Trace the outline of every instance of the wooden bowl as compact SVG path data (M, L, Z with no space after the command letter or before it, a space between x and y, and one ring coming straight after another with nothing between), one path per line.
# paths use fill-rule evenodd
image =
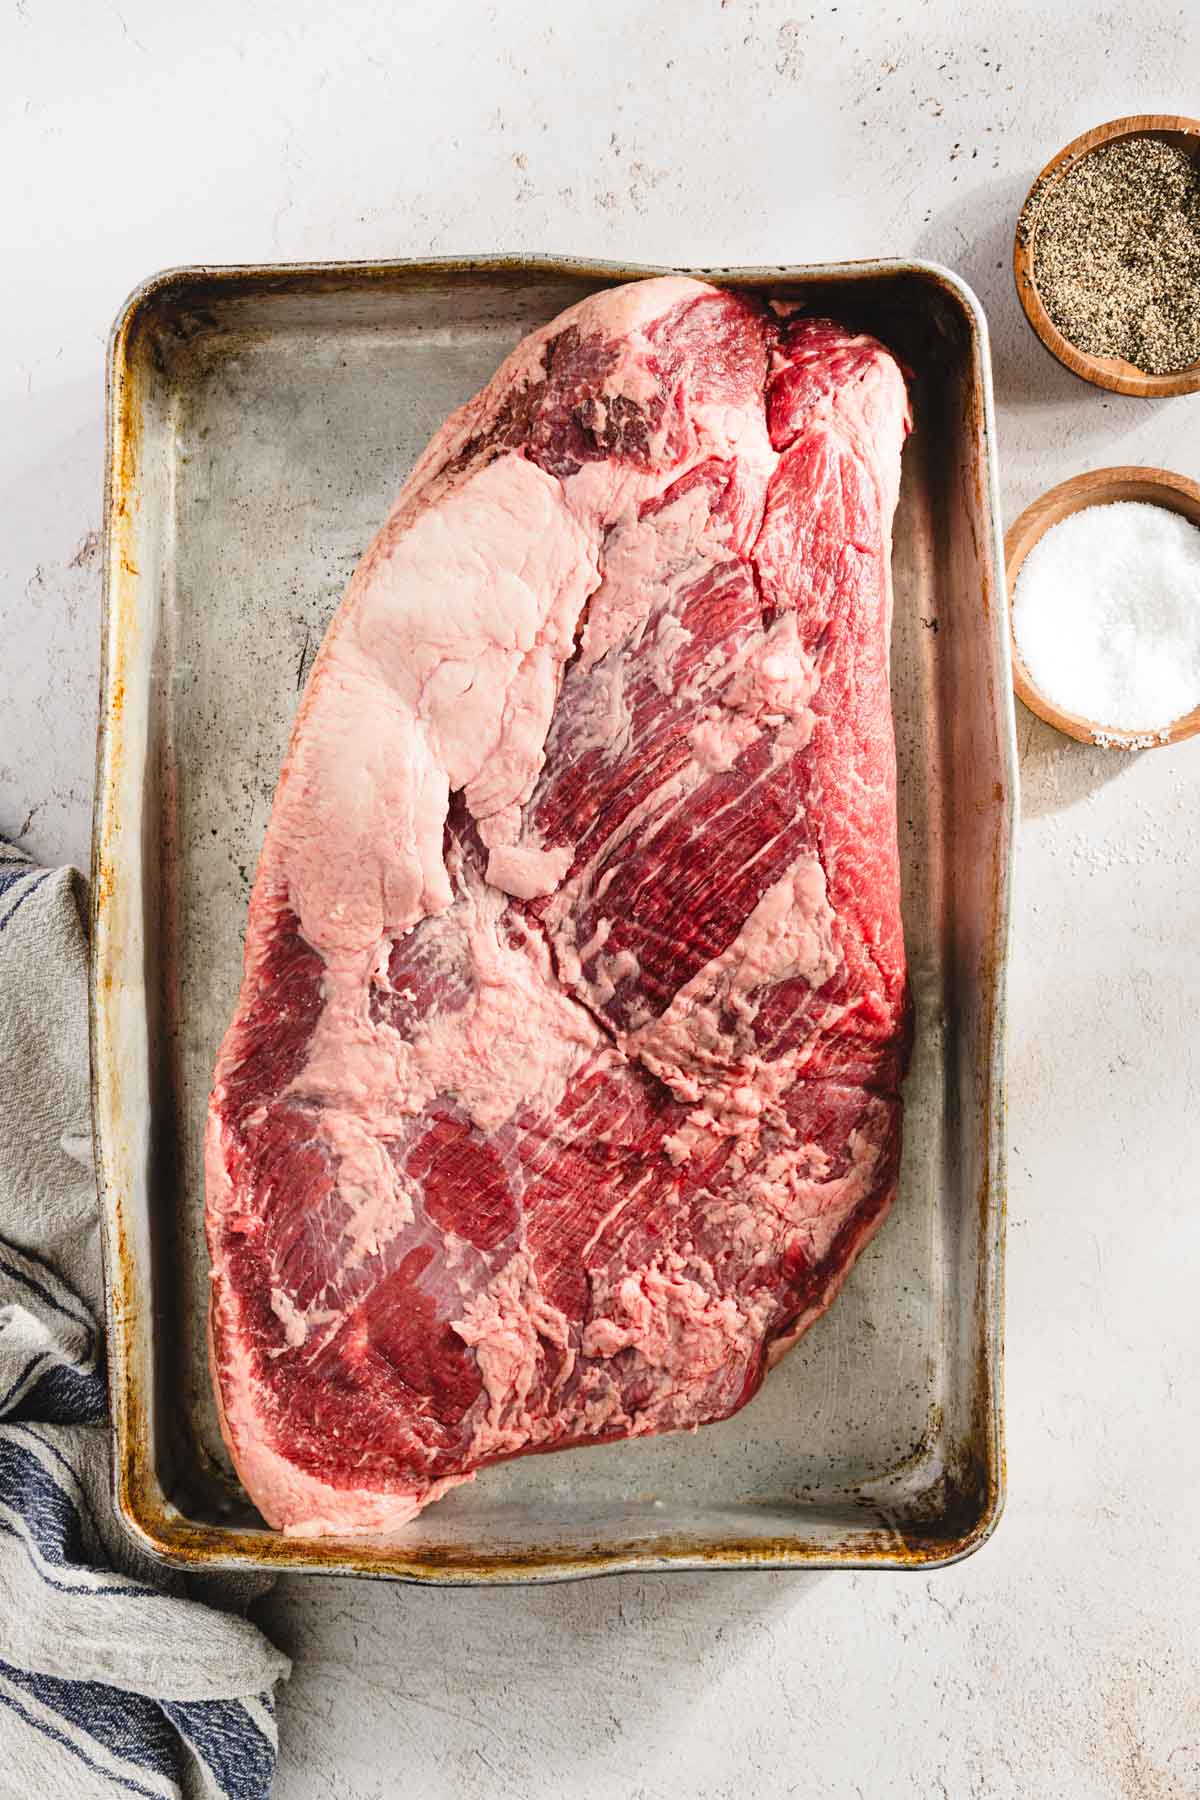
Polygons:
M1005 537L1006 574L1011 616L1017 580L1026 556L1047 530L1072 514L1091 506L1117 501L1142 501L1163 506L1200 526L1200 485L1185 477L1156 467L1111 467L1072 477L1042 495L1017 518ZM1037 689L1020 654L1014 629L1011 634L1014 691L1023 704L1053 727L1075 739L1107 748L1133 750L1180 742L1200 732L1200 705L1160 731L1148 733L1121 732L1058 708Z
M1027 319L1046 348L1071 372L1102 388L1137 397L1166 398L1200 391L1200 361L1172 374L1151 375L1120 358L1094 356L1080 350L1058 331L1043 304L1034 281L1034 233L1023 234L1022 223L1034 194L1045 183L1059 176L1083 157L1108 143L1133 137L1152 137L1165 140L1195 159L1200 159L1200 121L1177 115L1133 115L1101 125L1073 140L1046 165L1023 205L1014 243L1013 265L1017 291Z

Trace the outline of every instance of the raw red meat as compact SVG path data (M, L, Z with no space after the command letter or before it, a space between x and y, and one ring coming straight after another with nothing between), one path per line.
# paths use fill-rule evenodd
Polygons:
M243 992L216 1066L207 1151L213 1362L227 1440L248 1491L271 1523L296 1532L387 1532L482 1465L506 1456L702 1424L744 1405L773 1361L827 1306L893 1198L909 1018L901 927L888 666L891 525L909 409L897 364L875 340L681 278L602 292L532 336L435 438L358 569L314 665L282 774L250 907Z

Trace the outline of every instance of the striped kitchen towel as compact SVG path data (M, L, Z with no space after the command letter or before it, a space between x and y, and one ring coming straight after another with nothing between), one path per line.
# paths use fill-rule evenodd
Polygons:
M277 1754L272 1690L290 1665L240 1612L250 1588L207 1590L151 1563L123 1534L109 1504L96 1204L90 1145L85 959L78 878L71 869L44 870L0 837L0 1795L17 1800L88 1800L125 1794L164 1800L260 1800L269 1793Z

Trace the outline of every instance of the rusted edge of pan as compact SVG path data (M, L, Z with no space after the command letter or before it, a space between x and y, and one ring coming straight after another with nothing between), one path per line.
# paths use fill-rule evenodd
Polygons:
M934 1568L969 1555L991 1536L1003 1509L1003 1242L1006 1212L1004 1071L1005 969L1009 943L1017 767L987 322L979 302L961 278L938 264L908 258L848 263L678 270L567 258L497 255L471 258L180 268L153 275L133 292L116 319L108 346L101 681L92 854L90 985L93 1120L105 1266L114 1506L129 1531L149 1555L176 1566L354 1574L446 1585L544 1582L606 1573L696 1568ZM980 627L991 643L1003 768L990 879L993 905L976 975L987 998L977 1055L989 1074L983 1135L985 1162L977 1200L981 1249L978 1304L983 1326L974 1373L979 1456L964 1487L947 1484L944 1508L922 1523L848 1530L842 1539L731 1537L717 1545L628 1539L569 1553L515 1547L501 1555L443 1549L434 1556L405 1556L403 1546L299 1539L189 1520L169 1501L153 1461L151 1320L146 1313L149 1247L131 1192L147 1129L130 1076L145 1071L147 1051L137 760L145 741L144 693L129 678L141 647L136 524L142 501L142 421L138 347L164 301L179 312L193 294L198 314L215 287L226 300L291 290L311 294L356 284L422 282L467 274L497 280L528 273L613 283L679 272L737 287L764 288L781 281L838 284L904 276L923 278L952 299L970 335L972 390L967 426L979 446L975 506L982 580ZM137 717L131 717L129 695L138 688Z

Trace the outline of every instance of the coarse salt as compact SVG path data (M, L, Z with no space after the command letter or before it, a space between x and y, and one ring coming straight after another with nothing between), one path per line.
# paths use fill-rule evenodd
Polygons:
M1015 587L1013 624L1018 649L1035 686L1052 704L1111 732L1157 734L1200 704L1200 531L1182 516L1156 504L1124 501L1090 506L1053 525L1026 556Z

